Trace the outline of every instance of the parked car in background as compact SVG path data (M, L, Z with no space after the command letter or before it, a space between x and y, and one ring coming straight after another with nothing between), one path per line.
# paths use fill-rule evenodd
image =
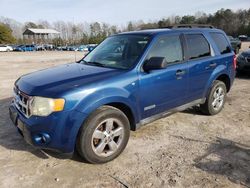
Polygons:
M8 52L13 51L13 48L11 46L5 45L0 45L0 52Z
M248 36L246 35L240 35L238 36L239 40L243 41L247 41L248 40Z
M143 125L170 114L194 106L199 106L203 113L209 115L216 115L222 110L227 98L227 94L231 89L235 76L236 60L235 55L228 39L222 30L210 28L198 28L180 29L164 29L148 30L117 34L107 38L84 58L78 62L58 66L22 76L14 84L14 98L9 109L10 116L12 121L26 141L37 148L50 149L66 153L73 153L75 148L85 160L92 163L104 163L110 161L119 156L126 146L129 139L130 130L136 130Z
M82 52L83 52L83 57L84 57L89 53L89 49L86 47L85 47Z
M56 50L63 51L68 51L68 46L60 46L56 47Z
M93 51L97 46L97 44L89 44L85 47L87 47L88 51L89 52Z
M37 45L36 48L37 51L45 51L46 50L44 45Z
M10 45L8 46L12 47L13 51L15 51L15 48L19 45Z
M67 49L69 51L78 51L78 47L76 46L68 46Z
M15 47L14 50L15 51L23 51L24 47L24 45L19 45Z
M59 51L63 51L63 48L62 50L63 46L57 46L55 49Z
M36 45L20 45L16 47L15 50L16 51L24 52L29 51L36 51L37 50Z
M237 38L231 37L233 36L228 36L229 39L232 47L235 53L238 54L241 47L241 41Z
M52 44L45 44L44 46L45 50L46 50L50 51L55 50L55 46Z
M242 52L238 55L237 60L237 71L238 73L243 72L249 72L250 70L250 49L247 50Z
M78 51L81 51L82 52L87 48L86 45L79 45L78 47Z

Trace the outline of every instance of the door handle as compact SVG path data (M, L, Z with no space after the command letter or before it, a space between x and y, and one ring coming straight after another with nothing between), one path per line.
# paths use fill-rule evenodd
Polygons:
M187 72L184 70L177 70L176 72L176 76L181 76L185 74Z
M205 67L206 71L207 70L211 68L213 68L217 66L217 63L210 63L209 66Z
M212 67L216 67L217 65L217 63L210 63L210 65L208 66Z

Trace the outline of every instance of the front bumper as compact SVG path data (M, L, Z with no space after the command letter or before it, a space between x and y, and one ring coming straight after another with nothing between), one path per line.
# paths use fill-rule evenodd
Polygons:
M53 113L46 117L31 116L30 118L26 118L15 106L12 102L9 108L10 117L13 123L17 128L20 134L24 137L25 141L35 147L42 149L47 149L63 153L73 153L74 151L76 141L78 132L86 117L86 115L80 112L74 110L70 111Z

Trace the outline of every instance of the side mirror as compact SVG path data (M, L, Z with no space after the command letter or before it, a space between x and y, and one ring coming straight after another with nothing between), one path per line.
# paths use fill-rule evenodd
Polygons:
M167 62L165 58L166 57L151 57L150 59L146 61L143 67L143 68L145 72L149 72L150 70L163 69L167 67Z

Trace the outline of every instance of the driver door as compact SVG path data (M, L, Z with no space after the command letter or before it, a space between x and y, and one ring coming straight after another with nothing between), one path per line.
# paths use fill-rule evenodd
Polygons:
M140 91L139 95L140 99L140 109L142 113L142 119L144 119L151 116L171 109L181 105L185 103L187 94L188 85L188 69L187 65L184 60L183 49L181 38L179 34L175 35L161 36L157 39L151 48L145 60L146 61L153 57L164 57L168 63L167 67L163 69L152 70L147 72L143 71L139 72Z

